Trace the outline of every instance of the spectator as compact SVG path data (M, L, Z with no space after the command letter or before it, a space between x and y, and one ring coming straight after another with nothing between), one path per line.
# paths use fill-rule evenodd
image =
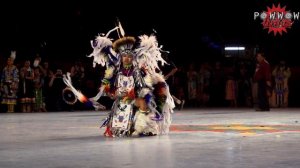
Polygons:
M63 80L63 73L61 69L57 69L55 74L52 77L50 81L49 85L51 92L54 99L52 100L55 102L52 102L55 108L54 110L57 111L62 111L64 108L64 104L63 100L62 93L63 90L66 86Z
M280 61L280 64L275 67L272 73L273 78L274 76L275 85L272 96L271 103L273 107L287 107L288 105L288 97L289 91L288 82L291 75L291 72L289 67L287 66L285 61Z
M34 92L34 84L33 86L34 73L30 65L30 61L28 60L26 60L23 67L21 68L20 73L20 88L19 92L20 98L21 108L22 112L32 112L33 108L33 104L35 103Z
M14 59L10 57L7 60L7 64L4 68L1 76L1 80L0 87L2 94L2 104L6 104L7 106L7 112L14 112L14 106L16 105L17 93L18 86L19 80L19 72L16 66L14 65L13 64Z
M270 111L269 102L269 98L271 94L271 73L270 66L263 53L257 53L256 58L258 63L257 63L255 72L254 77L254 81L257 82L257 88L258 108L255 110L258 111Z
M44 81L42 77L38 68L35 68L34 71L34 81L33 79L34 84L34 88L35 102L34 111L40 112L41 111L45 112L46 111L44 102L43 101L43 91L42 89L44 85Z

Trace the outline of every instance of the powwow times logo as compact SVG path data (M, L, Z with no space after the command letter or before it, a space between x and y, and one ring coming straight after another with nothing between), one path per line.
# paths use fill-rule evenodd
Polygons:
M262 24L264 29L268 29L268 31L269 35L272 31L274 34L274 36L276 36L278 32L278 34L282 35L282 31L283 32L287 33L287 29L290 29L294 23L295 20L299 20L299 12L296 12L286 11L286 6L282 7L278 3L277 8L273 3L272 8L268 7L267 6L267 11L259 12L254 12L254 20L258 19L259 17L262 21Z

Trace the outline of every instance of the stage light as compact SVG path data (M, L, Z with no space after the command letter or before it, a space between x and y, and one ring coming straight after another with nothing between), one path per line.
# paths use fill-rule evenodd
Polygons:
M245 47L225 47L225 50L228 50L226 51L230 50L234 51L245 50Z

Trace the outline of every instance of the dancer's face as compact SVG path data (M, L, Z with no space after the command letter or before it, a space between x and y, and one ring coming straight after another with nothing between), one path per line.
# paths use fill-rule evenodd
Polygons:
M124 54L123 56L122 54L122 59L123 65L131 65L132 63L133 58L132 55L128 54Z

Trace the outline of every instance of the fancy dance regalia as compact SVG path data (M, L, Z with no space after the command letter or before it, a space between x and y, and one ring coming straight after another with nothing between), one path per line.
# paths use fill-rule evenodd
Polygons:
M106 36L98 36L91 44L93 48L93 52L89 56L94 58L94 65L99 64L106 67L105 74L99 92L95 97L87 99L78 91L73 87L69 75L64 77L65 83L69 86L81 102L91 103L96 109L104 107L96 101L102 96L106 95L114 99L114 103L108 116L101 126L107 127L103 135L112 137L119 136L130 136L155 135L168 134L171 121L171 115L175 106L167 84L164 79L163 75L156 72L159 68L158 61L163 65L167 62L161 56L161 47L159 47L155 35L140 35L138 44L135 38L130 36L124 36L124 32L120 25L106 34ZM111 32L118 29L121 31L122 37L113 42L107 37Z

